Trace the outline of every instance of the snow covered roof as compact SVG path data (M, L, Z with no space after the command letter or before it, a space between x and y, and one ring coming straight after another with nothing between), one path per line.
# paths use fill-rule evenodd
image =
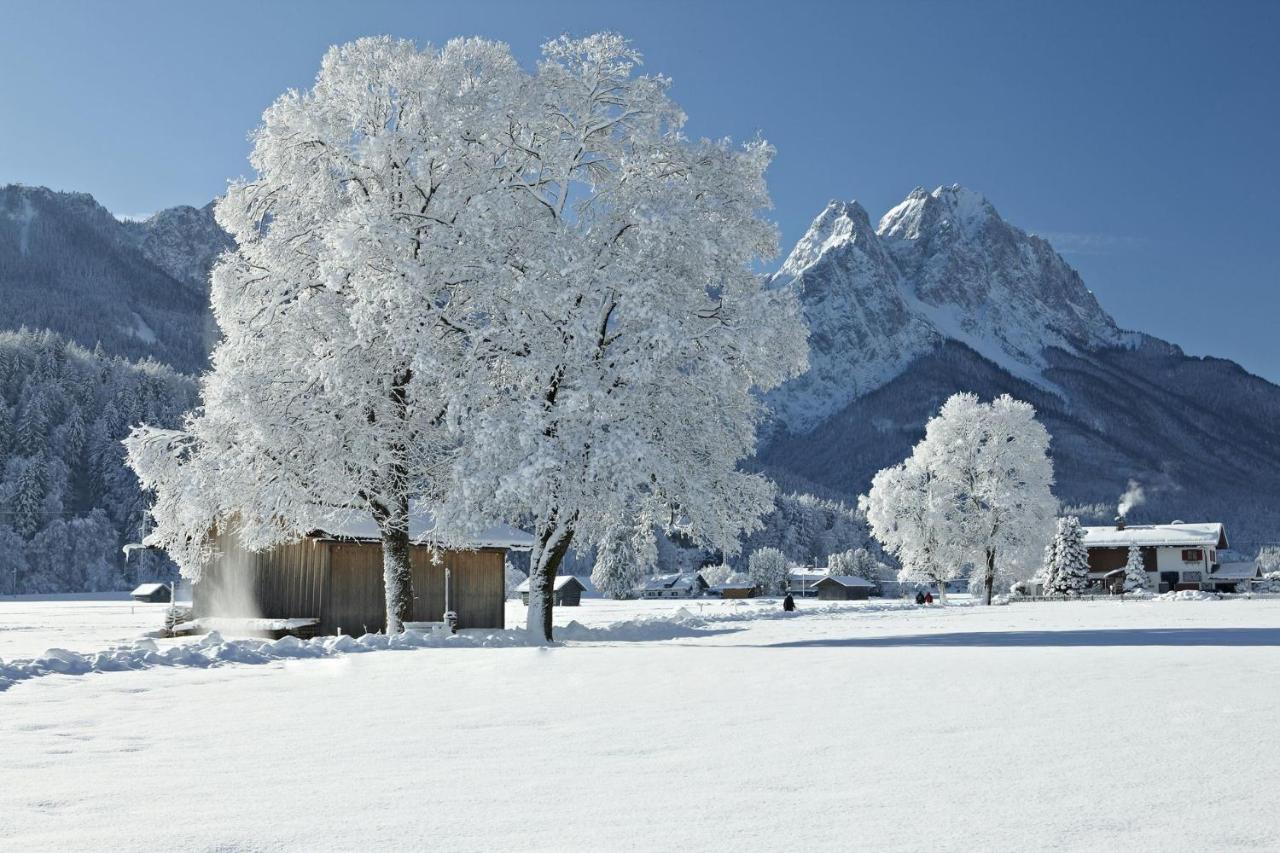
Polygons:
M1261 578L1262 574L1260 569L1256 563L1252 561L1232 562L1224 563L1215 571L1211 575L1211 579L1218 580L1244 580Z
M842 586L852 588L863 587L872 588L876 585L866 579L858 576L836 576L827 576L819 580L818 583L829 581L834 582Z
M582 583L581 579L571 575L557 576L554 580L554 590L559 591L572 582L577 584L585 590L586 586ZM530 580L527 578L514 589L518 592L526 592L530 591Z
M1084 543L1086 547L1128 547L1132 545L1151 547L1195 547L1224 548L1228 547L1224 524L1218 523L1172 523L1155 525L1128 525L1122 530L1112 526L1091 526L1083 528L1085 535Z
M521 551L532 549L533 536L512 526L497 524L458 538L446 536L438 531L434 516L416 501L410 506L409 531L410 539L418 544L458 545L467 549L496 548ZM311 535L324 539L343 539L373 541L381 539L377 525L369 514L361 510L352 510L334 519L328 512L323 521L317 521Z
M144 596L151 595L159 591L167 588L168 584L158 583L143 583L136 588L129 594L132 596Z
M824 570L820 570L809 567L798 567L789 570L788 574L793 584L802 583L806 585L811 585L830 575Z
M691 587L700 583L705 584L700 573L676 573L652 576L646 579L642 585L642 589L651 590L669 589L677 587Z

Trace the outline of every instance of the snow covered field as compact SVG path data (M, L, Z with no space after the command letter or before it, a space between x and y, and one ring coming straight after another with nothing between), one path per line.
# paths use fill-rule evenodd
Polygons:
M1273 709L1280 677L1280 600L1047 603L921 609L896 603L802 604L800 614L782 619L775 603L706 602L660 641L630 639L660 632L609 629L554 647L422 648L263 663L36 677L0 691L0 850L350 850L354 849L527 850L1280 850L1273 800L1280 759ZM0 601L0 659L38 655L51 645L94 652L154 626L162 607L106 601ZM557 610L557 621L600 627L639 616L669 617L679 603L586 600L582 608ZM520 608L512 604L507 624L519 624Z

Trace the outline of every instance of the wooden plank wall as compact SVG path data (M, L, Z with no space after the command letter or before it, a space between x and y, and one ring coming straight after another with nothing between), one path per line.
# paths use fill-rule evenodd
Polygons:
M215 548L218 556L203 569L200 581L193 586L193 609L197 617L268 618L320 618L328 585L329 565L329 543L312 540L304 540L259 552L245 550L234 533L220 532L215 534Z
M320 618L319 633L332 634L338 631L354 635L385 630L385 603L381 546L377 543L338 542L308 539L260 552L246 551L233 534L215 535L218 557L204 569L201 579L193 588L193 606L197 617L207 616L285 618ZM504 552L497 550L437 552L439 563L428 547L415 546L410 550L415 595L413 618L418 621L440 621L444 611L445 566L452 570L451 608L459 614L459 628L504 628L505 594Z

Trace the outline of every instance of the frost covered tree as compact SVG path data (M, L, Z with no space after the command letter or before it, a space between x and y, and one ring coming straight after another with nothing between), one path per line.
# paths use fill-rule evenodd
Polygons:
M1129 547L1125 568L1125 578L1123 592L1135 592L1148 590L1150 586L1150 579L1145 566L1145 561L1140 548L1134 544Z
M616 524L607 529L596 549L596 560L591 576L592 583L601 594L608 598L621 599L633 597L640 580L653 572L657 561L657 547L651 529L637 529L634 525Z
M180 433L141 429L128 442L131 465L155 496L153 541L166 547L190 577L208 557L207 533L212 525L234 528L247 548L258 549L296 538L332 516L371 514L382 536L388 632L397 631L412 610L409 521L411 500L433 503L447 479L450 449L458 439L447 430L444 379L459 374L459 360L468 357L447 329L461 291L477 279L501 279L511 262L512 223L524 212L506 186L509 168L488 142L511 128L508 110L526 97L525 78L505 46L480 40L456 40L437 50L387 38L368 38L328 50L312 89L285 93L268 109L253 136L253 178L233 184L217 206L218 222L237 242L212 272L212 306L222 337L201 387L201 404Z
M718 564L708 565L699 570L705 580L710 587L714 588L722 586L727 583L732 576L736 574L730 565L722 563Z
M690 141L680 131L686 117L668 97L669 79L635 73L641 58L621 36L607 33L580 39L560 38L543 45L543 61L504 114L505 127L481 141L504 171L506 196L524 206L511 225L501 267L465 286L466 299L450 303L450 329L473 363L452 388L450 412L465 426L457 482L444 507L456 524L471 516L529 519L534 531L528 630L549 640L552 634L552 585L558 566L573 542L599 543L617 518L641 519L729 557L771 506L772 488L763 477L740 470L738 462L753 452L762 403L758 394L799 373L806 363L806 331L792 290L766 287L752 265L776 252L776 230L759 213L770 204L763 175L773 151L765 142Z
M943 548L948 544L949 513L954 512L954 502L949 485L913 455L899 465L883 469L873 478L871 489L859 499L859 507L866 517L872 533L887 551L898 559L901 567L898 577L903 583L924 583L938 586L940 600L946 602L946 583L959 577L962 564L958 555Z
M1022 573L1040 555L1058 505L1051 492L1053 476L1048 450L1049 434L1035 418L1034 407L1005 395L985 404L972 394L953 394L926 426L926 433L905 463L879 472L863 505L875 536L902 561L906 574L952 576L953 568L971 562L977 570L976 582L989 605L998 576Z
M1088 555L1084 543L1084 533L1077 516L1068 516L1058 519L1054 539L1045 547L1044 590L1045 595L1077 596L1084 593L1088 584Z
M784 554L778 549L765 547L754 552L749 556L747 574L751 583L759 587L762 594L780 594L786 590L788 582L788 562Z

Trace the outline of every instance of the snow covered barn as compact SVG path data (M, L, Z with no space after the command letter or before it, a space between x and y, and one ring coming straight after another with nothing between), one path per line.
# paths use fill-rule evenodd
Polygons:
M567 606L580 606L581 594L586 591L586 586L576 577L569 574L555 577L553 590L554 606L560 607ZM520 594L523 605L529 603L530 582L527 578L514 589Z
M164 583L144 583L135 588L129 595L134 601L146 603L168 603L172 601L172 591L169 585Z
M385 630L385 602L382 552L378 530L371 518L362 517L314 531L299 541L258 552L246 551L236 535L214 531L215 555L192 586L194 618L297 620L312 622L317 633L357 635ZM457 614L459 628L505 628L505 555L510 550L527 550L533 544L531 535L507 526L495 526L467 540L465 549L432 548L433 519L427 513L413 512L410 522L411 558L414 599L412 621L440 621L445 610L447 578L448 607Z
M1220 523L1186 523L1178 521L1168 524L1128 525L1122 520L1111 526L1084 527L1084 543L1088 553L1090 583L1103 585L1107 575L1126 566L1130 545L1140 549L1152 590L1161 592L1198 589L1234 592L1242 580L1233 573L1223 573L1217 553L1229 547L1224 525Z
M873 583L864 578L853 576L825 576L814 584L818 600L863 600L868 599L874 587Z
M797 566L788 569L788 590L795 598L808 597L814 597L818 596L817 583L823 579L829 576L827 570L808 566Z
M696 572L659 575L648 578L641 586L639 591L642 598L686 598L702 596L708 591L709 586L701 574Z

